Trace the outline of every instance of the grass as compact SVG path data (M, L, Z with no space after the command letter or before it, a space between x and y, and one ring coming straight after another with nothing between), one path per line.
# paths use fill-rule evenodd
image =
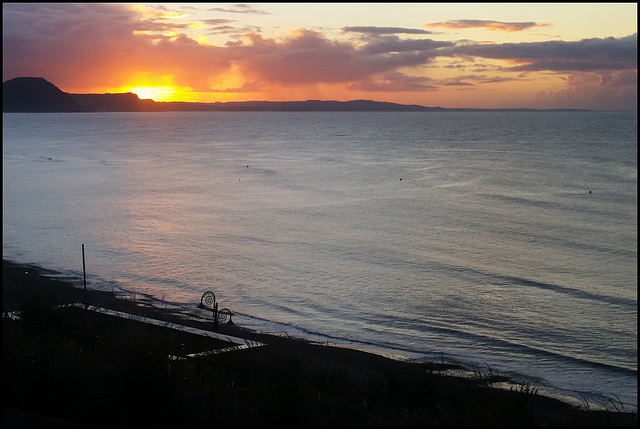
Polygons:
M536 389L528 385L511 391L487 387L489 382L501 377L489 370L490 374L467 378L437 375L438 370L447 367L444 363L401 362L366 353L320 345L293 338L261 335L247 335L248 344L258 340L268 345L209 354L203 353L196 358L187 358L189 354L230 347L227 342L161 326L145 324L135 319L122 319L79 307L54 308L71 297L35 289L18 297L21 314L20 320L3 319L3 407L37 414L85 425L133 426L442 426L637 426L637 415L628 413L586 411L537 394ZM125 300L113 300L111 304L125 307L132 313L150 311Z

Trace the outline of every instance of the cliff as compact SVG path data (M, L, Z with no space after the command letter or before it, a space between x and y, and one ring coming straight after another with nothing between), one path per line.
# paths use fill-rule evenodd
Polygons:
M83 111L83 109L71 95L62 91L54 85L40 77L24 77L22 78L16 78L3 83L3 112L74 112Z
M156 111L160 109L153 100L140 100L137 95L132 93L110 94L72 94L64 92L54 85L41 77L20 77L3 82L3 112L96 112L119 111L123 112L140 111Z

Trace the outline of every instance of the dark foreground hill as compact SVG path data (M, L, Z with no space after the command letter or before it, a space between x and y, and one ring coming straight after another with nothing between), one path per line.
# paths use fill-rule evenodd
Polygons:
M621 405L612 404L610 411L589 411L588 406L576 407L538 394L529 386L508 390L489 387L496 377L478 374L476 378L462 378L440 373L451 366L440 362L406 362L360 351L249 331L238 325L214 325L211 320L190 318L158 308L139 306L132 299L116 299L112 292L83 290L62 281L40 275L36 267L16 265L3 260L3 311L20 310L21 319L3 318L3 426L239 426L587 426L637 426L637 413L622 412ZM198 328L245 339L248 344L259 342L261 346L234 349L218 339L169 328L169 322L185 324ZM114 309L132 317L116 317L96 311L96 307ZM168 322L155 325L141 322L142 316ZM85 302L81 307L57 307L68 302Z

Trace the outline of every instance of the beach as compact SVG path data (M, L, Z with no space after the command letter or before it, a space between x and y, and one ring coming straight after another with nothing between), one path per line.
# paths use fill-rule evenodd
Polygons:
M364 426L445 425L494 425L637 426L637 415L616 410L592 411L537 394L534 386L506 389L494 388L504 381L486 374L471 378L451 376L455 366L434 362L412 362L396 360L370 353L306 341L284 335L270 335L166 310L142 305L109 292L86 290L56 277L41 267L17 265L3 259L3 375L4 379L3 424L23 426L46 419L50 425L112 425L201 424L212 419L224 425L360 425ZM52 336L59 339L52 351L60 360L69 355L83 364L51 366L51 361L42 367L56 373L49 386L42 377L32 386L33 375L22 372L35 370L25 363L29 358L19 354L30 352L34 362L42 344L53 341ZM83 360L91 353L109 354L122 345L133 324L145 330L127 348L126 356L99 363L99 357ZM7 318L8 312L26 310L31 314L45 314L52 320L43 322L39 329L28 331L26 322ZM135 356L137 347L160 357L139 373L130 370L142 364ZM117 361L119 370L110 369L110 381L98 383L98 374ZM156 363L161 371L170 368L167 378L145 373ZM245 340L246 347L237 347L220 339L226 336ZM156 412L143 418L131 411L142 405ZM153 339L160 335L171 335L171 341L158 346ZM71 404L77 400L76 395L83 395L84 412ZM107 309L132 317L116 317L96 310ZM71 303L82 304L48 312L42 310ZM84 386L94 386L95 401L88 398ZM159 325L151 325L140 320L161 321ZM60 392L42 393L43 386ZM212 336L192 334L216 331ZM50 406L42 403L43 398L55 403ZM180 371L180 380L171 378ZM74 336L65 336L69 329ZM91 382L84 379L89 374Z

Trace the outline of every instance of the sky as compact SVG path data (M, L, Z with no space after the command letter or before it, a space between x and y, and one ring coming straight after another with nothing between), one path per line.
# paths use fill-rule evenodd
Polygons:
M450 108L582 108L598 110L637 110L637 3L172 3L3 3L3 82L16 77L42 77L68 93L112 93L129 92L158 101L227 102L232 101L369 100Z

